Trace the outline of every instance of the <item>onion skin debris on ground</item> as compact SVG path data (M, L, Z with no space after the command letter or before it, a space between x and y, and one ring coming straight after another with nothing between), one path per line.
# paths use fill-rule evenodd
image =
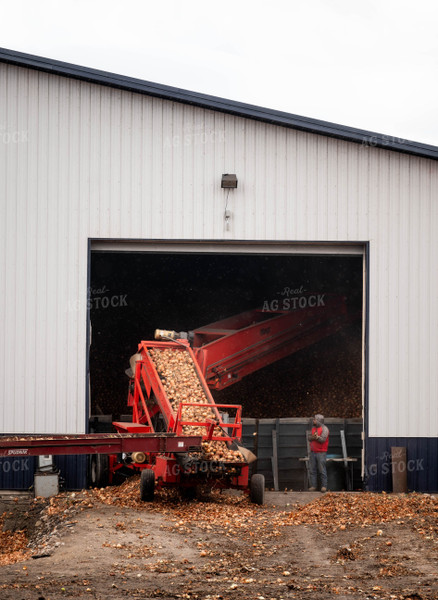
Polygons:
M266 493L267 503L263 507L252 504L246 495L229 491L209 493L191 502L181 499L177 491L167 489L157 492L154 502L142 503L139 498L139 477L134 476L118 487L63 493L50 499L17 498L1 503L0 597L4 600L57 600L61 597L110 599L127 598L186 598L205 600L236 598L251 599L327 598L434 599L438 598L436 567L438 556L438 502L435 496L423 494L328 493L324 495L287 492Z

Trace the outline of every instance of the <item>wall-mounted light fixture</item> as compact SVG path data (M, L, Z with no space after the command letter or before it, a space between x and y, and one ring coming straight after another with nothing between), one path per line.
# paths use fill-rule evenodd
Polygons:
M232 214L228 207L228 202L229 194L231 189L237 189L238 182L236 174L222 174L221 183L221 188L222 188L227 190L224 214L225 228L228 232L230 228L230 221Z
M221 184L221 188L224 188L233 189L237 188L238 182L236 174L224 174L222 175Z

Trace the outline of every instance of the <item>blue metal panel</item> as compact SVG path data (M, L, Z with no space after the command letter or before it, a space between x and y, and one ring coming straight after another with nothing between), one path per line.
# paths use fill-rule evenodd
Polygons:
M0 459L0 489L7 490L30 490L34 484L34 474L37 467L37 457L12 457ZM60 472L60 485L61 489L72 490L77 490L85 488L87 484L87 456L81 455L79 456L55 456L55 463Z
M27 490L34 484L34 474L36 462L36 457L12 457L10 458L0 458L0 489L7 490Z
M433 493L438 491L438 438L405 438L394 437L390 438L368 438L365 445L366 453L366 489L370 491L392 491L392 476L391 447L407 447L407 461L406 468L407 472L408 490L413 491Z
M77 490L84 489L87 485L87 455L71 455L67 456L55 456L55 463L60 472L61 486L67 490Z

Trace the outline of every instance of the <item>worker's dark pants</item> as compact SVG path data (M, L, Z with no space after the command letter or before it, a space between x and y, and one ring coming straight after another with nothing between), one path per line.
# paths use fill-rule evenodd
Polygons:
M309 471L310 469L310 486L317 488L317 475L319 472L321 487L327 488L327 481L326 458L326 452L310 452Z

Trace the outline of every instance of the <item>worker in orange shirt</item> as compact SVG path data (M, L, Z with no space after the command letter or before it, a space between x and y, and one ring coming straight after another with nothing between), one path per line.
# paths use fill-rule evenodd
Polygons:
M326 457L329 441L329 430L324 424L324 417L320 414L316 414L313 418L313 424L312 429L308 436L310 443L309 472L310 476L310 486L309 491L317 491L317 484L318 474L319 472L321 487L321 492L327 492L327 480Z

